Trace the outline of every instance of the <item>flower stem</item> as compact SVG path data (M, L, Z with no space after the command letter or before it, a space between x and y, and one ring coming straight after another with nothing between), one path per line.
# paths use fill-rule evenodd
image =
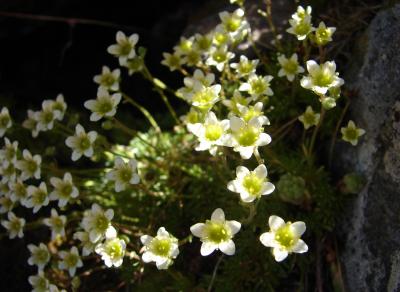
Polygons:
M208 287L207 292L211 292L212 290L213 285L216 277L219 266L221 263L224 257L223 253L218 260L214 268L214 269L211 280Z

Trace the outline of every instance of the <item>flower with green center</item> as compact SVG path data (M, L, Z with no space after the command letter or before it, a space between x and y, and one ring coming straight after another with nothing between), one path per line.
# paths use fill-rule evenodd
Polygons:
M181 67L184 63L183 57L175 52L175 53L172 54L164 52L163 55L164 58L161 64L167 66L170 70L171 72L177 70L181 68Z
M135 56L134 58L127 60L127 61L123 66L127 68L128 70L128 74L131 75L134 73L139 72L141 72L144 68L144 57L142 56Z
M49 203L49 198L46 185L45 182L41 182L39 186L40 187L32 186L28 186L27 191L28 195L28 199L26 201L25 206L28 208L33 208L33 213L35 213L41 209L41 207L47 206Z
M2 161L4 162L0 165L0 169L1 181L3 183L7 183L15 181L17 173L15 168L14 163L7 161Z
M312 40L318 45L321 46L325 45L329 42L332 41L332 36L336 29L335 27L326 27L325 23L321 21L317 29L316 27Z
M7 192L4 196L0 197L0 214L4 214L11 211L14 207L14 203L10 197L9 192ZM4 184L2 185L8 186L8 184Z
M73 238L78 240L81 241L82 245L83 245L82 250L82 256L86 256L92 253L94 250L97 244L98 243L93 243L90 239L89 232L84 231L81 231L74 233Z
M104 211L98 204L93 204L90 210L85 211L83 220L81 224L85 231L89 232L89 237L92 243L98 242L102 238L109 232L115 232L115 229L111 225L111 221L114 215L114 211L111 209Z
M116 114L116 110L119 103L121 99L121 93L115 93L111 95L108 92L105 88L101 86L98 90L97 95L97 99L93 100L89 100L84 103L85 108L89 109L92 113L90 117L90 121L98 121L104 117L112 117Z
M111 267L113 266L118 267L122 264L125 253L126 245L125 241L117 237L116 232L112 232L107 234L104 242L96 245L95 248L95 252L100 255L101 255L102 259L107 267Z
M174 48L175 53L180 56L188 54L193 49L194 37L187 38L183 37L181 37L179 43Z
M121 66L122 65L125 64L127 60L135 57L136 56L135 47L140 37L136 34L132 34L131 36L127 37L122 31L118 31L116 35L116 38L117 44L112 45L108 47L107 52L119 58L119 62Z
M218 71L222 72L226 64L228 64L231 59L235 56L232 52L228 51L228 47L225 45L218 47L212 47L209 52L209 56L206 61L206 65L216 67Z
M241 114L240 109L239 111L239 106L246 106L252 101L248 98L246 98L237 90L235 90L231 99L225 99L221 102L230 110L230 114L229 116L235 115L240 116Z
M21 238L24 236L23 231L26 222L24 218L20 218L16 216L13 212L8 212L7 217L8 215L8 220L3 220L1 221L1 225L5 228L6 228L9 234L9 238L12 239L16 237Z
M297 11L296 13L292 15L292 19L289 20L289 24L292 26L287 30L287 32L296 36L298 40L304 40L312 30L311 17L312 8L309 5L305 10L302 6L298 6Z
M307 106L306 111L297 119L303 123L304 127L306 130L313 126L317 126L319 122L320 118L320 114L314 112L311 106Z
M35 113L36 114L36 118L37 123L36 128L37 126L38 131L45 131L53 129L55 120L60 120L61 112L57 110L55 110L53 106L54 102L53 100L44 100L42 104L42 110Z
M259 62L259 60L248 60L248 58L246 56L242 55L241 54L239 63L234 63L230 64L230 67L236 70L237 76L240 77L245 77L251 74L254 74L256 70L256 68Z
M57 119L61 121L63 118L67 108L67 105L65 101L64 102L64 97L62 94L58 94L56 98L56 100L52 100L50 101L53 109L54 111L58 111L59 113L56 118Z
M116 69L112 71L107 66L103 66L102 69L102 73L99 75L94 76L93 81L101 86L107 90L114 91L118 91L119 89L120 70Z
M186 115L181 116L180 118L186 126L188 128L190 124L193 124L201 122L203 120L202 115L203 117L203 113L201 111L194 107L191 107L189 111Z
M33 276L29 276L28 280L29 282L32 286L32 292L54 292L50 289L55 285L50 284L49 280L46 278L43 272L44 271L39 271L37 275Z
M224 31L222 27L216 27L218 28L214 31L213 38L213 44L218 47L220 47L228 44L230 41L231 40L229 34L228 34ZM209 50L210 51L212 48Z
M234 116L230 118L230 128L232 133L227 140L225 145L229 147L233 147L235 152L239 152L243 160L244 159L249 159L256 150L258 150L258 147L266 145L271 142L271 137L267 134L263 132L263 124L266 120L259 117L252 118L249 122L246 122L241 118Z
M24 149L22 155L23 153L23 159L16 162L16 168L20 170L21 172L20 178L24 181L30 178L40 179L41 175L41 162L42 160L40 155L36 155L32 156L28 149Z
M325 95L329 89L335 87L339 87L344 84L344 80L338 77L340 75L336 71L336 65L334 61L328 61L323 64L319 65L313 60L309 60L307 63L307 68L309 75L302 78L300 82L302 87L309 89L319 95Z
M220 98L219 94L221 90L221 85L218 84L207 87L199 83L195 83L194 85L193 92L187 95L187 98L191 104L195 107L205 111L211 109L216 102L220 100Z
M199 51L195 50L192 50L186 54L183 58L182 60L184 64L185 64L188 66L193 66L191 67L200 66L198 65L203 63L202 62L201 54Z
M65 173L63 179L58 178L54 177L50 178L50 182L54 189L50 194L50 199L53 200L58 200L58 206L61 208L65 206L70 200L78 197L79 195L79 191L78 189L73 183L71 174L69 172Z
M4 139L4 145L2 149L0 151L0 158L3 164L6 161L11 163L15 163L17 161L18 141L15 141L11 143L9 139L6 136Z
M347 127L343 127L341 128L342 138L345 141L350 143L354 146L356 146L358 143L358 138L365 134L365 130L360 128L357 128L355 124L351 119L348 123Z
M30 258L28 260L28 264L31 265L36 265L41 272L50 260L50 253L47 247L44 243L41 243L37 246L30 244L27 246L31 254Z
M140 237L140 239L143 245L144 252L142 256L142 260L146 263L155 262L158 269L166 269L173 264L173 260L177 257L179 253L178 244L178 240L172 235L163 227L160 227L157 232L157 236L153 237L148 235L144 235Z
M232 40L240 40L248 33L249 25L244 16L244 10L240 8L231 13L224 11L218 14L221 20L221 24L217 26L216 30L221 30L228 34Z
M237 104L238 112L239 110L239 115L245 122L249 122L250 120L254 118L258 118L264 126L265 125L270 125L270 121L269 120L264 114L262 110L263 108L263 104L262 102L258 102L254 105L248 106L240 105L242 104Z
M214 113L211 110L207 115L205 119L204 123L200 123L190 124L187 126L189 131L197 137L199 141L199 145L194 149L197 151L201 151L208 150L212 155L216 154L218 146L224 146L227 138L227 134L226 133L230 126L229 120L223 120L219 121Z
M36 118L38 113L31 110L28 110L27 113L28 116L26 120L23 121L22 126L27 129L31 131L33 139L34 138L36 138L38 136L39 132L37 125L38 122Z
M0 137L3 137L8 128L9 128L12 126L12 122L11 118L9 114L8 108L4 107L3 107L0 113Z
M292 223L290 222L285 223L283 219L277 216L273 215L269 217L269 223L270 231L265 233L261 234L260 239L261 242L264 246L273 248L272 252L277 262L281 262L287 257L289 253L304 253L308 251L308 247L302 239L300 238L306 229L305 223L300 221Z
M76 161L83 155L87 157L91 157L94 153L93 149L93 145L97 137L97 132L93 131L86 133L83 127L79 124L77 124L75 130L75 135L71 136L66 139L66 145L73 150L72 155L72 161Z
M14 181L9 183L10 191L10 199L14 202L20 202L24 207L27 197L28 197L27 188L26 186L20 178L19 178Z
M247 82L240 85L239 90L247 92L251 95L251 99L255 101L259 98L264 95L271 96L273 95L273 91L270 87L270 81L274 78L270 75L266 76L258 76L255 74L251 74L253 75L250 75Z
M58 265L59 269L64 270L68 270L70 276L72 277L75 275L76 269L83 266L82 260L81 260L78 249L74 246L72 247L71 247L70 251L60 251L59 254L61 260Z
M198 33L196 34L195 35L195 40L193 46L194 49L202 53L206 53L211 47L213 42L213 36L211 33L203 35Z
M44 219L43 222L44 224L50 227L51 231L51 239L53 240L57 238L57 236L65 237L65 225L67 220L66 216L62 215L60 216L54 208L52 208L51 211L51 217L49 218Z
M139 183L140 179L139 175L137 173L137 161L134 159L130 159L127 163L120 157L116 157L114 165L114 169L108 172L106 176L108 180L115 182L115 191L118 192L125 190L128 187Z
M269 195L275 190L275 186L267 180L267 169L264 164L261 164L252 171L249 171L245 166L240 166L236 168L236 179L229 182L227 186L228 189L233 192L239 193L242 201L247 203L252 202L257 199L264 195Z
M284 55L278 55L278 61L281 67L281 68L278 73L278 77L286 76L287 79L292 82L297 74L302 73L304 72L304 68L299 65L298 61L298 57L296 53L295 53L289 58L288 58Z
M221 250L224 254L229 255L233 255L235 252L235 245L232 239L235 234L239 231L241 227L241 223L233 220L229 221L225 220L225 215L222 209L218 208L213 212L211 216L211 220L208 220L204 223L198 223L190 227L190 229L193 235L200 238L202 244L200 252L202 256L208 256L216 250Z

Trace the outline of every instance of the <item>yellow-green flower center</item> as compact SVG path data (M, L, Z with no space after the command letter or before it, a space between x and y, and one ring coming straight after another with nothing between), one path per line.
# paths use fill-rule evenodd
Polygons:
M304 119L304 123L307 125L314 125L316 122L316 115L313 113L304 113L303 117Z
M33 201L35 205L39 205L43 204L46 199L47 195L47 193L40 189L36 189L38 190L33 194Z
M218 140L221 136L223 132L222 126L214 124L210 124L205 127L205 138L210 141L214 141Z
M132 170L129 168L126 167L119 170L119 177L121 181L122 179L122 181L127 183L131 180L132 176Z
M241 19L230 17L232 18L227 19L225 23L224 23L226 30L230 32L234 32L239 28L241 23Z
M79 259L78 260L78 256L75 254L70 253L70 254L67 255L64 260L68 267L76 267L77 264Z
M310 32L311 28L311 26L308 22L302 21L296 25L295 29L295 33L298 35L306 35Z
M215 42L217 45L221 45L227 42L228 38L228 35L226 34L222 34L224 33L217 32L216 34L215 32L214 38Z
M109 221L105 215L103 214L98 214L95 220L95 225L97 230L105 232L109 226Z
M41 249L36 251L34 257L35 257L37 262L39 263L43 263L47 262L49 258L49 254L47 250Z
M218 63L222 63L226 61L227 57L227 56L226 52L222 51L219 51L219 50L215 52L214 53L212 56L214 60Z
M248 109L244 115L242 115L242 118L247 122L251 120L252 118L260 116L261 112L254 109L254 107L252 107Z
M206 222L205 229L205 233L208 240L215 243L220 243L229 240L231 235L229 231L224 224L212 222L208 220Z
M198 104L196 106L202 109L208 109L211 105L212 102L214 98L214 94L211 90L207 88L207 89L197 92L193 97L193 102Z
M326 87L330 85L332 83L334 75L333 75L328 72L323 72L326 70L320 70L313 78L314 84L321 87Z
M130 42L127 41L122 44L120 44L120 55L124 56L128 56L130 53L132 49L132 46Z
M298 239L293 233L290 228L290 222L288 222L285 226L278 229L275 233L275 240L283 247L287 249L289 249L296 243Z
M257 196L260 192L262 188L264 180L263 179L258 177L255 173L250 173L244 177L242 185L246 190L248 193L254 196Z
M204 36L200 37L197 41L197 45L199 49L204 51L209 49L210 48L212 44L212 40L206 37L207 36Z
M105 251L110 258L113 259L117 259L122 257L124 253L124 250L118 238L116 238L106 242Z
M345 131L345 137L349 140L357 140L358 138L358 133L357 129L351 128L347 128Z
M31 174L35 173L38 167L37 163L33 160L30 160L26 161L27 170L31 173L33 173Z
M10 120L9 116L2 115L4 116L0 116L0 125L2 128L6 128L7 127Z
M296 74L297 72L298 66L297 62L289 60L283 65L284 70L288 73L291 74Z
M73 187L72 186L70 183L66 183L62 185L59 191L62 197L69 197L72 192Z
M112 74L110 73L102 75L101 80L101 82L100 83L108 87L110 87L114 84L116 80Z
M90 139L86 136L81 136L79 142L79 146L80 150L84 151L90 148L91 144Z
M242 75L246 75L250 73L253 69L253 67L252 63L247 61L248 62L243 62L239 64L239 68L238 70Z
M258 94L262 94L267 89L267 85L265 83L263 79L258 78L250 81L251 89L251 93Z
M253 146L259 138L260 130L261 129L257 128L248 125L240 129L236 135L236 139L240 145L245 147L248 146Z
M152 253L161 257L168 257L170 252L171 246L171 240L167 238L162 239L154 238L151 243L150 249Z

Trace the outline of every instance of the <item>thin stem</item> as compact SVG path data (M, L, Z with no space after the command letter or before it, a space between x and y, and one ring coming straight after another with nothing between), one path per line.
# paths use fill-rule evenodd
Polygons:
M313 149L314 147L317 134L322 124L325 114L326 111L325 110L323 107L321 107L320 118L319 122L315 128L313 132L308 153L311 155L312 155Z
M214 269L211 280L208 287L207 291L210 292L212 291L212 289L217 273L219 266L221 263L224 257L224 254L222 254L218 260L214 268Z
M266 0L266 17L270 28L274 36L275 40L275 45L279 51L282 51L282 47L280 42L276 28L273 22L272 15L272 1L270 0Z

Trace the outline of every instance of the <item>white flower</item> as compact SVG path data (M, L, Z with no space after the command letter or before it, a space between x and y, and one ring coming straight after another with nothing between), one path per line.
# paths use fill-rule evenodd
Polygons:
M110 71L109 67L103 65L102 69L102 73L99 75L94 76L93 81L108 90L114 91L118 91L119 89L120 70L116 69L112 71Z
M211 86L214 83L215 79L215 75L212 73L208 73L204 74L200 69L196 69L193 74L193 77L185 77L184 80L185 87L191 90L194 88L196 83L199 83L207 87Z
M35 265L37 266L39 271L42 271L47 264L50 260L50 253L47 247L44 243L40 243L38 246L31 244L27 246L31 254L30 258L28 260L28 264L31 265Z
M89 236L90 240L94 243L101 239L108 232L114 232L113 228L111 225L111 221L114 215L114 211L111 209L109 209L104 212L102 208L98 204L93 204L91 209L86 211L84 217L82 221L82 226L85 230L85 231L89 232Z
M117 106L119 103L122 97L120 93L115 93L111 95L108 92L104 87L99 87L97 94L97 99L89 100L84 103L85 108L89 109L92 113L90 117L90 121L98 121L104 117L113 117L116 113Z
M240 111L238 107L239 105L246 106L251 102L250 98L246 98L237 90L235 90L233 96L232 95L231 99L226 99L222 100L222 102L230 111L230 116L235 115L240 115Z
M86 133L83 127L79 124L77 124L75 129L76 133L74 136L71 136L66 139L66 145L72 149L73 149L72 158L73 162L77 160L83 155L90 158L93 154L93 145L97 137L97 132L93 131Z
M182 57L177 53L176 52L172 54L164 52L163 55L164 58L161 64L167 66L170 70L171 72L181 68L181 65L184 64L184 61Z
M65 101L64 102L64 97L62 94L58 94L55 101L54 99L52 102L52 106L54 111L58 111L60 113L57 115L57 119L61 121L62 120L67 109L67 105Z
M306 110L298 119L303 123L304 127L306 130L310 128L311 126L315 126L318 125L320 118L320 114L314 112L311 106L308 106Z
M8 108L4 107L3 107L0 113L0 137L4 137L3 136L7 130L9 128L12 126L12 122L11 118L9 114Z
M254 105L246 106L239 103L235 106L237 106L237 110L240 116L245 122L249 122L250 120L254 118L258 118L264 126L265 125L270 125L270 121L269 120L264 114L262 110L263 108L263 104L262 102L258 102Z
M30 284L31 284L33 289L32 292L49 292L51 288L51 286L55 286L53 285L51 285L49 281L44 275L43 271L39 271L37 275L33 276L29 276L28 280Z
M212 47L210 50L210 54L206 61L206 65L210 66L214 66L216 67L218 71L222 72L226 64L235 56L234 53L228 51L228 46L224 45L217 48L218 47Z
M202 256L207 256L211 254L215 250L221 250L224 254L229 255L233 255L235 252L235 245L232 239L235 234L239 231L241 227L241 223L233 220L229 221L225 220L225 215L222 209L218 208L213 212L211 216L211 220L206 220L206 223L198 223L190 227L190 229L193 235L200 238L202 244L200 252Z
M107 173L106 178L115 182L115 192L119 192L124 190L131 185L138 184L140 180L139 176L136 172L137 166L137 162L134 158L125 163L121 157L116 157L114 165L114 169Z
M9 139L6 136L4 139L4 144L5 144L1 150L0 151L0 158L3 164L4 164L5 161L12 163L15 163L17 159L18 143L18 141L15 141L11 143Z
M229 120L225 120L219 121L214 113L210 111L207 115L205 119L204 123L188 124L188 130L195 135L198 139L200 143L195 149L197 151L201 151L208 150L213 155L215 155L217 150L217 146L223 146L227 138L226 133L230 126Z
M304 76L301 80L301 86L305 88L313 91L319 95L325 95L330 88L335 88L340 86L344 84L344 80L338 77L340 75L336 71L336 65L334 61L328 61L323 64L319 65L313 60L309 60L307 63L307 69L309 73L309 76Z
M237 76L240 77L244 77L249 75L255 73L257 65L258 65L259 61L260 60L248 60L248 58L246 56L242 55L241 54L239 63L234 63L230 64L230 67L236 70Z
M51 229L51 239L54 240L58 235L62 237L66 236L65 235L65 225L67 220L66 216L62 215L60 216L54 208L52 208L51 211L51 217L43 220L44 224L50 227Z
M11 211L14 207L14 204L13 199L12 201L8 192L5 196L1 197L0 198L0 214L4 214ZM6 183L5 185L7 185Z
M24 218L19 218L12 212L8 212L8 222L7 220L3 220L1 221L1 225L8 230L10 240L16 237L22 238L24 234L23 233L23 229L25 225L25 221L26 222Z
M298 6L297 12L296 13L292 15L292 19L288 20L291 26L287 31L287 32L296 36L298 40L302 40L306 39L307 35L312 31L311 16L311 12L312 10L310 6L307 6L306 11L302 6Z
M139 39L139 38L138 34L132 34L131 36L127 37L122 31L118 31L116 35L116 38L117 44L112 45L108 47L107 52L119 58L119 62L122 66L127 60L132 58L136 56L135 47Z
M227 142L227 146L234 147L234 151L239 153L243 159L249 159L255 151L260 146L268 145L271 141L271 137L267 134L263 133L263 129L262 125L265 120L258 117L253 118L247 123L241 118L234 116L230 118L230 128L232 132L230 138Z
M42 181L39 186L40 187L32 186L28 186L27 190L28 194L28 198L26 201L25 206L28 208L33 208L33 213L35 213L39 211L41 207L46 206L49 204L49 196L48 196L46 184Z
M193 66L191 67L200 66L202 63L201 52L197 51L198 50L193 49L184 56L182 60L184 64L185 64L188 66Z
M82 256L86 256L90 254L94 251L96 244L91 241L90 242L89 232L84 231L81 231L74 233L73 238L76 239L80 240L83 246L82 249Z
M23 159L16 162L16 168L20 170L21 172L20 178L24 181L30 178L40 179L41 175L41 160L42 162L41 156L37 154L37 155L32 156L32 155L29 150L25 149L24 149L22 155L23 153Z
M74 246L70 249L69 253L68 251L61 251L60 250L59 255L62 260L58 265L59 269L65 270L69 270L69 274L72 278L75 275L76 269L83 266L82 260L81 260L78 249Z
M126 245L125 241L117 237L116 232L114 233L107 234L106 238L104 242L99 244L95 248L95 252L100 255L102 259L107 267L111 267L113 266L118 267L122 264L125 253Z
M54 189L50 194L50 199L53 200L58 200L58 206L60 207L64 207L69 201L71 199L78 197L79 193L79 191L77 187L75 187L73 183L71 174L67 172L66 174L65 172L63 179L58 178L54 177L50 178L50 182Z
M185 55L192 51L193 44L194 40L194 37L187 38L183 37L181 37L179 43L174 48L175 54L181 56L181 55Z
M294 53L289 59L284 55L279 55L277 59L281 67L281 68L278 73L279 78L280 77L285 76L289 81L293 81L296 75L304 72L304 68L299 65L298 61L298 57L296 53Z
M37 112L31 111L33 110L28 110L27 113L28 114L28 118L23 122L22 126L32 132L32 137L35 138L38 136L39 132L37 125L38 124L37 117Z
M211 109L216 102L220 100L220 98L219 94L221 90L221 85L218 84L207 87L199 83L195 83L194 88L192 93L188 94L187 98L192 104L194 106L202 110L207 110Z
M195 40L193 44L193 48L198 51L204 53L205 53L211 48L213 41L213 37L212 33L210 33L203 35L198 33L196 34L195 35Z
M302 239L299 239L305 231L306 227L305 223L300 221L292 223L290 222L285 223L284 219L274 215L269 217L269 223L270 231L265 233L261 234L260 239L261 242L264 246L273 248L272 252L277 262L283 261L287 257L289 253L304 253L308 251L308 247Z
M273 91L270 87L270 81L274 78L270 75L266 76L258 76L255 74L251 74L253 75L250 75L247 82L240 85L239 90L242 91L248 92L251 96L252 100L256 100L260 97L264 95L271 96L273 95Z
M263 195L267 195L271 194L275 190L275 186L267 180L267 169L263 163L256 168L252 171L249 171L245 166L240 166L236 168L236 179L228 183L227 187L230 191L234 192L239 193L242 201L247 203L252 202Z
M53 129L54 125L54 121L57 119L60 120L61 113L59 110L55 110L53 106L54 102L55 101L49 100L44 100L42 104L42 110L35 113L36 116L35 119L37 122L36 126L38 131L45 131Z
M25 205L26 200L28 196L27 187L20 178L18 178L14 181L12 182L9 182L10 194L10 199L14 202L19 202L22 204L20 205Z
M358 138L363 135L365 134L365 130L360 128L357 128L355 124L351 119L348 123L347 127L343 127L341 128L342 138L345 141L350 143L354 146L356 146L358 143Z
M315 29L315 34L313 38L316 44L321 46L326 44L331 41L332 41L332 36L336 29L335 27L326 27L326 26L324 22L320 22L318 28Z
M226 11L219 13L219 17L220 17L222 23L217 27L221 27L233 40L239 40L247 34L249 27L249 23L245 20L244 15L244 10L240 8L231 13L230 13Z
M157 236L153 237L148 235L144 235L139 238L144 246L144 252L142 256L142 260L146 263L155 262L158 269L167 269L173 263L173 259L177 257L179 253L178 244L178 240L174 236L167 232L164 227L160 227L157 232Z
M7 183L15 181L16 177L16 172L15 168L14 163L9 162L7 161L3 161L3 163L0 167L1 182L3 183Z

